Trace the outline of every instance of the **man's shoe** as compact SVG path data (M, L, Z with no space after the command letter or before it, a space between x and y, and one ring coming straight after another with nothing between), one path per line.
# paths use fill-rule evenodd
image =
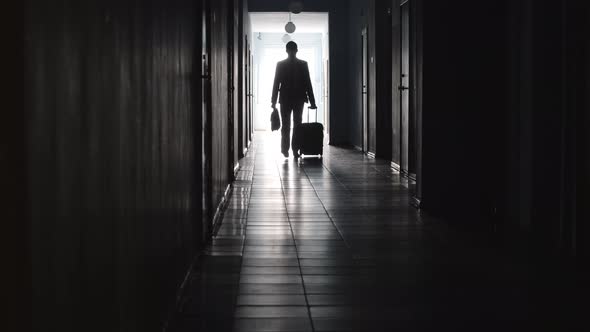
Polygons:
M289 153L287 152L282 152L282 154L286 157L284 158L289 158Z

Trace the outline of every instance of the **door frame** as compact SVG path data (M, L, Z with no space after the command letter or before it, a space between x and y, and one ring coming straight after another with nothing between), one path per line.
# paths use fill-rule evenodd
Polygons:
M245 155L246 151L244 140L245 101L245 82L244 77L246 68L245 61L245 49L247 46L247 36L244 32L244 14L243 1L240 0L238 12L240 13L238 19L238 34L237 36L238 40L237 59L238 63L237 72L238 77L237 80L238 84L237 93L238 96L237 101L237 121L238 119L237 128L237 154L238 160L242 159Z
M361 133L362 151L365 153L369 153L369 78L369 51L368 28L369 27L365 26L361 29L361 99L362 129Z
M413 189L411 204L418 208L421 206L422 188L422 131L423 61L423 0L393 0L393 8L397 13L400 28L394 36L394 52L392 57L394 64L393 73L395 73L393 95L400 98L393 97L395 107L399 107L399 117L393 125L399 126L400 132L394 139L399 139L394 144L394 149L399 148L399 160L392 162L392 167L405 177L416 182ZM409 110L408 115L413 116L408 127L414 132L410 132L412 153L408 153L407 159L411 159L410 172L403 167L402 138L402 104L401 94L395 94L401 82L402 54L402 36L403 32L402 21L402 6L408 6L409 14L408 22L409 44L409 87Z
M400 172L405 176L415 181L416 176L411 169L415 162L413 158L417 154L411 150L415 149L415 139L411 138L416 134L412 127L412 121L415 120L413 99L414 95L413 83L414 77L412 68L413 64L413 53L412 40L413 36L412 29L412 3L408 0L404 0L400 2L400 23L401 27L400 32L400 64L398 82L399 82L398 91L400 94L400 115L399 119L400 137L399 143L400 145ZM404 40L406 40L408 49L407 52L407 68L404 68ZM404 111L404 99L403 97L404 91L407 91L407 115ZM404 78L407 78L408 84L404 87ZM407 129L403 124L407 120ZM403 37L407 33L406 39ZM407 148L404 146L407 142Z

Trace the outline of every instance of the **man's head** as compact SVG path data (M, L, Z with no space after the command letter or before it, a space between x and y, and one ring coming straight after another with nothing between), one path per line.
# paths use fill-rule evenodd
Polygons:
M296 43L292 41L289 41L286 45L286 51L290 59L291 58L295 58L296 55L298 51L298 47Z

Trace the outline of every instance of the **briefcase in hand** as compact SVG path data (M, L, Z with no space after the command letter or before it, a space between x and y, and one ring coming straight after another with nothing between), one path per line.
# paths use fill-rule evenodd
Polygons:
M280 117L277 108L273 108L273 110L271 114L271 130L274 131L279 130L281 126Z

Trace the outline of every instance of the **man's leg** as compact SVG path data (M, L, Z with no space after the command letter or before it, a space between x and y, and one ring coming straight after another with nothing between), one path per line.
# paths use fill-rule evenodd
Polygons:
M304 103L299 103L301 104L296 104L293 108L293 115L294 129L302 123L302 116ZM293 143L292 145L292 150L295 158L299 156L297 149Z
M288 153L290 142L291 120L291 113L292 109L290 105L286 105L280 104L281 120L281 151L284 155L288 157Z

